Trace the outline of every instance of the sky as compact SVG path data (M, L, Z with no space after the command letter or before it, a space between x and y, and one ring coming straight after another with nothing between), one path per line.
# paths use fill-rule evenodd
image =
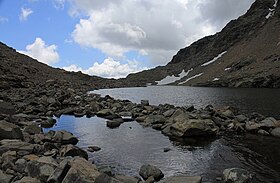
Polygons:
M162 65L166 65L179 50L189 45L200 38L220 31L230 20L235 19L246 12L254 0L0 0L0 41L14 48L19 52L25 54L53 67L60 68L70 71L81 71L87 74L110 78L120 78L132 73Z

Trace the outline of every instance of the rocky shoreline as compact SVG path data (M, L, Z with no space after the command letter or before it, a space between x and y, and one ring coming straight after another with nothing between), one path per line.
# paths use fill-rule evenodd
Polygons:
M107 127L112 128L117 128L123 123L133 120L144 126L151 127L174 139L206 137L215 137L224 133L252 133L280 137L280 121L257 113L247 115L239 114L237 109L229 107L222 109L215 109L210 105L202 109L196 109L192 106L177 107L167 104L156 106L143 99L139 105L126 100L117 100L107 96L103 97L89 92L90 88L81 86L74 87L70 82L59 83L54 80L48 80L40 85L30 88L13 88L1 91L0 98L0 166L0 182L15 182L19 183L28 182L95 182L117 182L130 183L159 181L165 176L160 170L152 165L142 165L139 173L142 178L122 175L113 175L110 170L98 169L93 163L88 161L88 155L86 151L76 146L78 139L68 131L51 131L44 133L42 128L50 128L57 122L53 116L70 115L77 117L85 116L90 117L96 116L107 119ZM245 170L230 167L224 171L224 176L220 181L229 182L242 182L251 181L252 175ZM192 177L183 175L167 178L161 181L168 183L177 182L200 182L204 180L199 176ZM98 147L89 147L88 152L98 150Z

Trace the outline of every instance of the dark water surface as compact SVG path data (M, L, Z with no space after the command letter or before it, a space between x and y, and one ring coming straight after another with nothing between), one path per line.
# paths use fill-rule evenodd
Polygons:
M255 174L255 178L254 182L260 183L267 182L280 182L280 139L254 135L226 135L213 139L187 140L180 142L170 141L168 137L164 136L160 132L150 128L145 128L134 122L128 122L123 124L117 129L107 129L105 120L97 117L91 118L76 118L69 116L62 116L58 121L57 126L51 129L57 130L60 129L65 129L75 134L80 140L77 145L85 149L92 144L101 147L101 151L93 153L88 152L90 158L97 166L110 166L114 172L131 175L137 175L142 164L149 163L158 166L164 173L166 177L178 174L199 175L203 176L203 182L216 182L216 177L221 176L222 172L225 168L237 167L246 169ZM168 87L125 88L106 90L100 90L97 92L103 95L108 94L115 98L128 99L139 103L141 99L149 99L151 104L168 103L178 105L194 104L197 107L203 107L208 104L212 104L215 106L221 106L230 105L240 108L244 111L249 112L257 111L266 115L279 116L279 105L280 90L258 90L254 91L250 89L226 89L206 88L176 87ZM162 152L165 147L172 149L168 152Z
M109 95L117 99L126 99L136 103L140 103L141 99L148 99L151 104L157 105L166 103L176 105L176 106L193 105L198 108L202 107L202 108L211 103L215 108L228 106L237 107L241 112L245 113L258 112L263 114L267 116L273 116L280 119L280 89L259 89L237 88L220 88L198 87L174 86L147 86L149 87L125 88L107 89L92 91L95 93L101 94L102 96Z

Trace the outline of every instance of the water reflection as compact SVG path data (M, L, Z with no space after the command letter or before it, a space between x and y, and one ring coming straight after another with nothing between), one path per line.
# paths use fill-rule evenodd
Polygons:
M85 149L92 144L101 147L101 151L89 154L90 159L100 166L102 165L111 166L114 172L132 175L138 175L139 168L146 163L154 164L160 168L165 173L166 177L182 173L190 175L202 175L204 182L215 182L217 176L221 176L222 171L226 168L233 167L238 167L247 169L256 174L256 182L271 182L280 180L279 172L276 171L280 169L279 161L280 147L279 140L274 138L262 138L255 136L225 136L215 139L206 139L198 141L189 140L177 141L170 141L168 137L164 136L160 132L150 128L145 128L134 122L129 122L122 124L118 129L110 129L106 127L105 120L97 117L91 118L76 118L69 116L62 116L58 120L57 126L51 129L57 130L64 129L72 132L79 137L79 146ZM164 152L163 148L170 148L170 152Z

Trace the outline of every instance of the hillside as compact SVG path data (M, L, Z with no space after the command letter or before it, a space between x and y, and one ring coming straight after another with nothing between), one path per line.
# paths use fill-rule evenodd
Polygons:
M66 84L70 87L75 88L80 88L89 89L109 87L113 87L115 80L111 80L98 77L85 75L80 72L68 72L62 69L54 68L40 62L25 55L18 53L15 49L11 48L0 42L0 90L3 91L8 89L17 88L33 88L42 85L46 85L46 82L51 82L49 81L54 80L56 84L61 85Z
M158 84L186 85L199 86L236 87L259 87L280 88L280 75L279 71L280 65L280 5L274 0L256 0L245 14L237 19L230 22L218 33L214 35L205 37L195 42L189 46L180 50L166 66L162 66L149 70L134 74L130 74L125 80L129 83L136 83L139 85L147 85L147 83Z

